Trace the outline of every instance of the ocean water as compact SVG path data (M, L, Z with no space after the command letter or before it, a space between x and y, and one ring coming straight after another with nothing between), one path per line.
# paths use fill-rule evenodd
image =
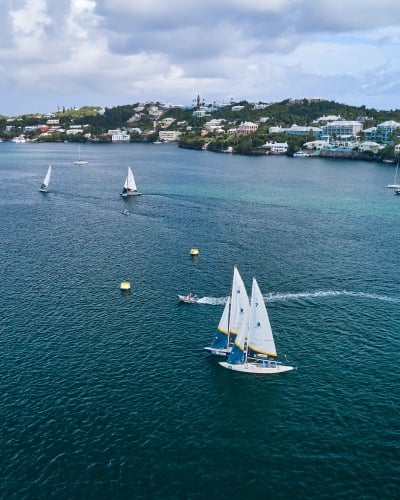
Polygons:
M0 149L0 246L1 282L0 309L1 388L0 497L6 499L140 499L267 498L342 499L396 498L400 487L399 342L400 309L399 266L400 233L399 228L400 198L384 186L393 180L394 166L373 163L278 157L248 157L182 150L173 145L83 145L80 152L90 164L73 166L78 151L74 144L1 144ZM249 291L254 274L265 296L278 351L298 367L296 371L264 378L229 372L201 350L211 341L227 296L236 263ZM119 197L129 164L133 169L141 196L127 201ZM199 305L178 304L177 295L191 291L202 297ZM49 163L53 169L49 194L38 193ZM120 293L119 282L128 278L133 286L130 294ZM191 259L189 249L199 247L199 258ZM120 214L123 207L129 210L128 217Z

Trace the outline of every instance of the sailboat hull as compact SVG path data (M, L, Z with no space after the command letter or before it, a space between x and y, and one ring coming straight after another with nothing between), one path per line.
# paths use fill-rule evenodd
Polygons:
M137 196L141 195L143 193L135 192L129 192L125 193L120 193L120 196L124 197Z
M231 347L225 348L218 348L208 347L204 347L204 351L208 353L213 355L227 357L231 352Z
M279 364L275 364L272 366L267 366L261 362L262 363L252 363L236 364L234 365L227 362L218 362L223 367L235 371L246 373L264 375L281 373L294 370L296 367Z

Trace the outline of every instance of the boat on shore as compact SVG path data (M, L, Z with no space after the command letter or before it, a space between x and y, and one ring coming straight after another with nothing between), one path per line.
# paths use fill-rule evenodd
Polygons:
M293 154L293 157L309 157L312 156L308 153L304 151L298 151Z

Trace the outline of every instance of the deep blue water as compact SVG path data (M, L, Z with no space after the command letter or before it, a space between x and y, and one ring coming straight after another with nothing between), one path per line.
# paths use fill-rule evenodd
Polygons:
M400 488L399 341L400 307L399 272L400 225L400 198L383 186L393 180L394 167L371 163L278 157L255 158L182 150L173 145L83 145L80 153L90 162L84 168L72 165L78 151L74 144L0 144L0 252L1 276L0 317L1 381L0 496L5 499L140 498L180 499L227 498L395 499ZM271 377L253 377L224 370L201 350L211 341L230 288L234 263L239 269L249 290L255 274L265 297L278 350L299 368L295 371ZM133 169L142 196L127 201L119 197L129 164ZM204 298L199 305L178 304L176 295L190 291ZM48 195L38 191L50 162L53 168ZM132 294L123 295L118 287L122 278L131 280ZM188 252L193 245L200 249L199 259L191 260ZM119 211L126 206L131 214L124 216Z

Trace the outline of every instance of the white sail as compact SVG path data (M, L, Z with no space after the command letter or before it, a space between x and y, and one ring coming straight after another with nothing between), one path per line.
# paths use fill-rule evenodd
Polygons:
M137 189L137 188L133 174L133 173L130 167L128 167L128 174L125 181L124 188L130 191L136 191Z
M253 279L250 310L247 317L248 321L244 321L236 338L235 343L227 360L218 363L223 367L235 371L251 374L275 374L295 370L294 366L285 365L270 358L277 356L276 350L271 327L266 307L260 290L257 281Z
M51 165L49 165L46 175L40 188L41 191L47 191L47 189L49 185L51 174Z
M239 334L244 325L247 325L247 320L250 307L249 299L242 279L235 265L233 276L231 293L226 303L211 346L203 348L205 351L211 354L227 356L231 352L232 344L231 336Z
M247 319L247 315L250 306L249 302L249 298L243 281L235 265L233 279L231 301L231 312L229 329L230 333L237 335L241 329L243 322Z
M78 159L72 163L76 164L74 165L85 165L89 163L87 161L82 159L80 153L80 145L78 148Z
M268 314L260 288L255 278L253 278L250 310L248 339L248 348L257 353L273 356L277 356L276 348L270 323Z
M217 329L221 332L227 335L229 334L229 322L231 306L231 297L228 297L228 299L226 303Z

